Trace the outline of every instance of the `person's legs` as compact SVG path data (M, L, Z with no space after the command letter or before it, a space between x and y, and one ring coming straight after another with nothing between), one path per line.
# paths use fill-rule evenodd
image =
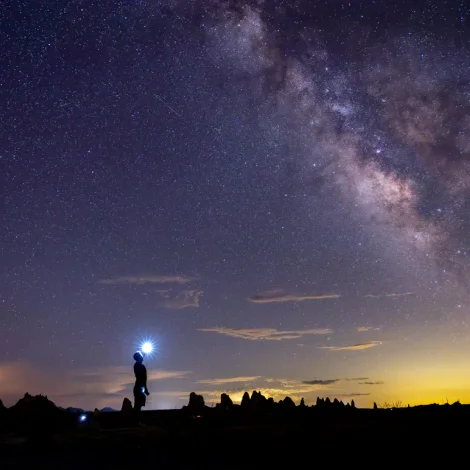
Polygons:
M141 409L144 404L142 403L142 399L140 395L135 395L134 398L134 408L135 420L136 424L141 425L140 421L141 413Z

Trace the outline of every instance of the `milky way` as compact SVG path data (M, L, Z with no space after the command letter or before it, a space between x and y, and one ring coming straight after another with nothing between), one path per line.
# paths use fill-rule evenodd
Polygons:
M311 30L299 20L297 30L277 41L276 31L262 19L266 12L260 7L245 6L234 11L224 7L214 26L208 28L208 35L219 58L235 63L239 79L249 81L256 99L278 114L285 127L289 128L287 138L302 143L301 178L319 177L322 184L329 184L333 197L339 196L339 204L347 204L353 216L363 223L368 220L377 226L386 225L387 233L377 230L377 237L392 236L398 243L413 246L424 256L437 263L437 269L450 270L466 283L468 274L467 247L469 243L468 216L470 189L470 135L469 106L470 80L468 51L458 49L451 42L446 44L428 38L423 34L391 31L384 43L375 44L366 38L359 54L342 62L329 52L328 41L318 30ZM272 125L272 113L269 119L261 110L259 119ZM285 51L289 44L296 44L297 49Z

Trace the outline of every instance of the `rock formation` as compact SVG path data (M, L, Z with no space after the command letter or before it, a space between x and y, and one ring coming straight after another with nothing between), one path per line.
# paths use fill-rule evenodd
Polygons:
M284 409L292 409L296 406L293 400L288 396L283 400L280 400L279 403Z
M202 395L199 395L194 392L191 392L190 395L188 405L183 407L183 409L187 409L191 411L192 414L197 415L202 414L206 408L204 399Z
M190 395L188 406L191 407L201 407L205 406L205 402L203 396L201 395L196 394L195 392L191 392Z
M131 401L127 398L124 398L123 401L121 409L121 412L132 412L133 408Z
M245 408L249 408L251 403L249 394L247 393L249 392L245 392L242 398L241 403L241 407L247 409Z
M26 392L23 398L22 398L10 409L13 414L32 415L36 415L38 414L45 415L53 413L60 413L61 411L56 405L45 396L41 395L33 396Z
M233 403L229 395L222 393L221 396L221 401L219 406L224 410L227 411L231 409L233 405Z
M267 403L267 400L265 396L255 390L255 391L252 392L252 395L250 400L250 404L253 409L261 409L265 407Z

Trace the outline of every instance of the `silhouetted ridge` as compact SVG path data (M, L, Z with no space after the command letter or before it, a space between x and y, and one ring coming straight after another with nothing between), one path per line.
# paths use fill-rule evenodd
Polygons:
M19 400L16 404L11 407L10 411L16 414L26 414L30 415L37 414L43 414L60 413L61 411L56 405L45 396L41 395L33 396L28 393L25 393L24 397Z
M280 400L279 403L284 409L294 409L296 406L293 400L288 396L283 400Z

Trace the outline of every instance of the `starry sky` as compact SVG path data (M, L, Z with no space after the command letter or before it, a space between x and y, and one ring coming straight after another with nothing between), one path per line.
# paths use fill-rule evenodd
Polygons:
M154 341L157 353L146 361L149 375L149 409L182 407L192 390L202 394L210 405L225 391L238 401L244 390L258 389L277 400L287 395L310 404L318 397L334 397L363 406L398 401L411 404L452 401L470 402L470 67L469 16L463 0L381 1L377 0L259 1L133 0L5 1L0 8L0 399L11 405L26 392L46 394L60 406L117 407L133 393L132 355L145 338Z

